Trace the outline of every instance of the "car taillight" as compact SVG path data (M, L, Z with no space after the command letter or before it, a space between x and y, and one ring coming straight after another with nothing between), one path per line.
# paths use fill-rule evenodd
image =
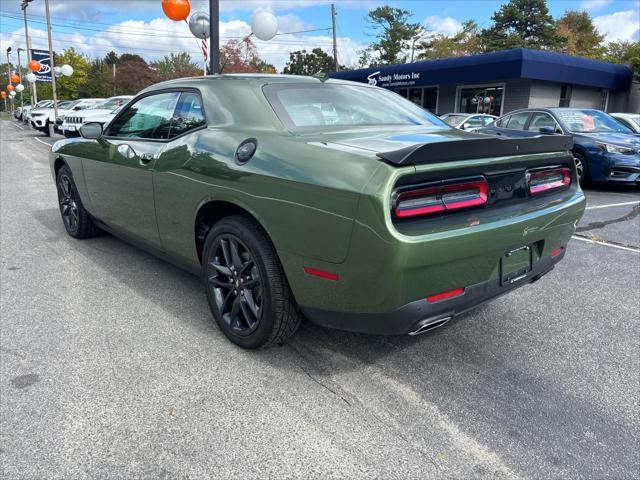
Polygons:
M571 172L569 168L561 167L527 172L527 181L529 192L532 195L543 193L548 191L566 187L571 183Z
M488 184L484 178L478 180L442 185L399 192L394 195L393 207L396 217L403 218L428 215L440 212L450 211L485 205L487 201Z

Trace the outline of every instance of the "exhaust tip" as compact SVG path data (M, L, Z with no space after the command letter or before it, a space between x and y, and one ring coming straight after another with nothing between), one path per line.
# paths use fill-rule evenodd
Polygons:
M409 333L409 335L414 336L424 333L431 330L435 329L444 325L450 321L452 317L450 316L448 317L441 318L434 320L428 321L422 324L415 330Z

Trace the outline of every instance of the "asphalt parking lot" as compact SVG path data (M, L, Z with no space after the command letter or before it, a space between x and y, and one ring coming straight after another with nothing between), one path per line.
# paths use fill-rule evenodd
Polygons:
M431 333L416 337L377 337L325 330L306 323L288 345L257 352L243 351L228 342L212 321L200 280L109 235L80 242L65 235L46 155L51 139L10 120L0 120L0 150L0 477L8 479L77 478L483 478L637 478L640 471L640 189L608 186L587 189L588 209L562 263L541 281L492 302Z

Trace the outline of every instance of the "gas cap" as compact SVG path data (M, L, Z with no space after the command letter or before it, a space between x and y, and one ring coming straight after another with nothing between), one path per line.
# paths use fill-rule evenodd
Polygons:
M237 149L235 154L235 158L237 162L243 164L250 160L254 154L256 150L257 146L257 140L254 138L249 138L240 143Z

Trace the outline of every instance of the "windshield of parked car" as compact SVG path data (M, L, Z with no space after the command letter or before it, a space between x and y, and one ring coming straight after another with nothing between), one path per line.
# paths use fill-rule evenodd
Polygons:
M619 122L609 115L599 110L585 109L568 109L564 110L557 110L555 113L565 124L570 132L575 133L606 133L611 132L632 133L630 129Z
M60 101L58 104L58 108L63 109L69 109L73 107L79 101L72 101L68 100L66 101Z
M441 117L441 119L447 123L447 124L452 126L456 126L466 118L467 118L467 115L450 115L448 114Z
M628 119L639 127L640 127L640 115L630 115L626 117Z
M108 99L107 101L99 103L91 108L95 109L100 109L113 110L122 106L126 104L131 98L121 98L119 97L117 98Z
M437 117L398 95L383 89L362 86L331 83L280 83L267 85L262 89L280 119L287 128L310 127L325 127L387 125L426 125L445 129L449 127Z

